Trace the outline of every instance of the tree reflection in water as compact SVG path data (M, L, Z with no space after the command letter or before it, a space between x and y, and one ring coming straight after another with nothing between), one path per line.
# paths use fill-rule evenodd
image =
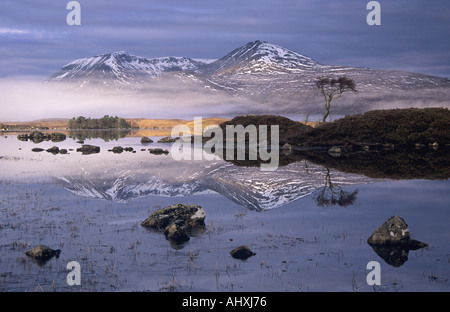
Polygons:
M326 168L327 172L325 178L325 185L319 192L316 198L316 202L319 207L338 205L344 207L354 204L357 196L358 188L352 192L348 192L342 189L342 187L335 183L331 181L330 169Z

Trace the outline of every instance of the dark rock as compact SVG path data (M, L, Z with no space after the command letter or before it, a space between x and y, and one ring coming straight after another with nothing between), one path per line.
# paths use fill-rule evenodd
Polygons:
M124 151L128 152L132 152L135 150L131 147L126 147L125 146Z
M55 146L54 146L50 148L46 150L46 151L55 155L59 153L59 148Z
M410 235L408 227L404 219L399 216L393 216L382 224L379 228L375 230L369 238L368 241L369 244L383 245L388 244L399 244L406 243L410 239Z
M44 149L40 148L34 148L30 151L35 152L40 152L44 151Z
M404 219L399 216L393 216L382 224L378 229L374 231L367 241L377 254L389 264L396 267L401 266L408 258L409 250L415 250L429 246L427 244L410 238L410 234L408 226L404 220Z
M174 143L177 139L178 141L179 137L175 138L173 138L169 136L170 137L165 137L160 139L160 140L157 141L157 143Z
M83 146L75 151L80 152L84 155L86 155L100 153L100 147L89 145L81 145Z
M84 144L85 143L84 140L79 140L75 143Z
M196 231L203 230L205 226L205 222L204 222L206 214L204 210L199 205L192 205L176 204L158 210L153 213L145 220L140 224L144 227L151 228L158 230L163 230L166 238L178 244L180 244L189 240L189 233Z
M170 240L176 243L177 244L181 244L190 240L190 238L188 234L187 235L186 227L182 226L178 226L176 223L172 223L164 229L164 235Z
M114 146L112 150L108 150L111 151L116 154L119 154L123 152L124 151L123 147L119 146L116 146L115 148Z
M231 256L236 259L245 260L250 257L256 255L256 253L252 252L247 246L243 245L232 250L230 253Z
M61 250L54 250L44 245L39 245L24 253L29 257L33 258L38 265L43 265L49 260L54 257L59 258L59 256L61 252Z
M146 144L153 143L153 140L147 137L143 137L142 139L141 137L141 144Z
M67 154L68 153L67 149L60 149L59 152L61 154Z
M163 154L167 154L170 152L166 149L164 150L161 148L155 148L153 149L149 149L149 152L152 154L160 155Z

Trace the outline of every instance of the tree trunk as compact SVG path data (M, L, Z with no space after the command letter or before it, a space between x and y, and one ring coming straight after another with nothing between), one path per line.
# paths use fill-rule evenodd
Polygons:
M323 121L321 122L326 122L326 118L329 116L330 112L330 105L331 99L327 99L326 102L325 106L326 110L326 113L324 114Z

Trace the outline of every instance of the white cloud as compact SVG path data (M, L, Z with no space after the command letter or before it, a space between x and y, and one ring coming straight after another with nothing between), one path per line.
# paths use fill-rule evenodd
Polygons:
M28 30L21 29L9 28L0 28L0 35L17 35L28 34L31 32Z

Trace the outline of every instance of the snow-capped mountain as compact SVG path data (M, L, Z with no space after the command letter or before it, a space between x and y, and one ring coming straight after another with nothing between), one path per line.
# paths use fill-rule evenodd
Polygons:
M132 55L123 51L111 53L76 60L64 66L49 78L47 81L52 82L66 82L77 83L80 87L87 86L97 86L110 87L125 86L134 89L139 89L147 84L150 79L153 79L165 72L184 71L195 71L205 63L199 60L195 60L185 57L165 57L149 59Z
M254 41L236 49L217 61L209 64L201 69L202 73L210 75L231 74L256 74L260 73L267 74L280 74L291 73L289 74L299 73L319 67L320 64L308 57L280 46L261 41Z
M166 57L149 59L131 55L125 52L118 52L91 57L74 61L64 66L46 81L51 82L68 83L78 91L84 88L108 93L116 91L123 93L148 93L147 98L154 98L156 103L178 94L183 95L181 101L178 97L176 101L180 108L193 105L192 101L201 93L204 105L218 102L204 97L219 95L222 103L232 103L241 109L233 114L258 114L262 113L283 114L301 113L308 114L322 113L322 95L317 92L314 82L320 76L332 77L345 76L354 80L359 94L346 94L332 110L332 114L348 114L361 113L375 109L437 106L450 107L450 79L415 73L407 72L322 64L297 52L263 41L254 41L239 47L218 60L194 59L183 57ZM202 104L195 104L197 108L202 111Z

